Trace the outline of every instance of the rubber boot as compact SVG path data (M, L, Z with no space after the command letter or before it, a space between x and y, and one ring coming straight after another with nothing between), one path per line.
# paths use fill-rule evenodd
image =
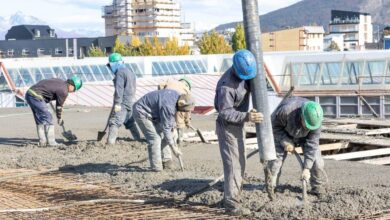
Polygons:
M39 146L46 146L47 142L47 140L45 134L45 130L44 125L37 125L37 132L39 140Z
M118 129L120 129L116 126L114 125L109 127L109 132L107 140L107 144L110 145L114 145L116 141L118 133Z
M56 146L60 145L55 141L55 132L54 125L45 125L45 132L47 140L49 146Z
M185 129L181 128L178 128L177 131L178 136L177 143L178 144L180 145L183 141L183 135L184 131L183 130Z

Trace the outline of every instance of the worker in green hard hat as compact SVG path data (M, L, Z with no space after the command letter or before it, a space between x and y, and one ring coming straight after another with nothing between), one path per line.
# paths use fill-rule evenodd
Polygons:
M125 66L122 56L118 53L112 53L109 57L109 62L107 65L110 69L114 75L114 95L112 111L110 115L109 122L109 132L107 140L107 144L111 145L115 144L117 137L119 128L126 122L126 128L129 129L135 139L140 139L139 131L135 123L132 119L132 113L136 90L136 75Z
M37 129L39 140L39 145L42 146L48 145L51 146L59 145L55 140L55 136L54 127L52 120L52 116L46 104L52 101L56 101L56 111L57 121L59 125L63 125L62 112L65 101L68 96L68 93L72 93L78 90L82 87L82 81L76 74L69 79L65 81L60 79L48 79L42 80L28 89L25 95L26 102L28 103L32 110L34 117Z
M325 191L324 185L326 177L324 169L324 163L319 146L320 135L323 118L323 111L320 105L317 103L301 97L293 97L284 99L271 116L277 159L268 163L265 169L265 173L268 193L270 198L274 199L275 188L278 183L283 163L286 158L287 154L293 152L296 146L302 147L304 156L304 168L301 176L302 180L310 181L311 187L311 193L317 196L322 196Z

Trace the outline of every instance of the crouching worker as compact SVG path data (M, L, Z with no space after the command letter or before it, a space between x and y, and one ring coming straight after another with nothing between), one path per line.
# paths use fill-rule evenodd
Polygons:
M185 76L177 80L167 80L167 82L163 83L158 86L158 89L171 89L176 91L181 95L188 94L186 95L191 95L191 90L192 84L191 80ZM191 112L180 112L179 110L176 114L176 125L178 137L177 142L179 144L183 141L183 137L184 129L186 126L188 129L191 125Z
M43 80L32 86L26 93L25 98L32 110L37 127L37 131L39 140L39 145L44 146L47 144L51 146L59 145L55 140L55 134L54 127L51 114L49 111L47 104L48 103L55 100L56 102L56 113L58 124L61 125L63 124L62 114L63 106L68 95L68 93L72 93L78 90L82 87L82 80L77 76L75 75L69 79L65 81L58 79L49 79Z
M323 111L320 105L317 103L301 97L292 97L284 100L271 115L272 124L275 144L277 159L268 163L266 171L267 185L267 190L270 197L272 200L274 197L275 187L277 186L281 172L281 169L288 152L293 152L298 145L303 148L304 160L304 169L302 173L301 178L311 183L312 193L320 197L324 192L324 186L326 175L324 168L324 162L321 155L321 151L319 147L319 142L323 117Z
M192 111L194 107L194 101L190 95L181 95L176 91L168 89L153 91L140 98L134 105L134 118L141 129L147 141L150 166L152 171L161 171L165 168L166 169L172 168L172 161L171 148L175 149L176 153L181 154L181 153L177 148L172 132L175 126L175 115L177 111L184 112Z
M221 156L222 157L224 173L224 201L225 211L232 215L250 215L250 210L242 207L240 197L242 185L242 179L245 171L246 161L244 127L245 122L261 123L263 119L263 114L254 111L248 112L250 91L249 86L249 80L254 78L257 74L257 67L255 59L252 53L247 50L241 50L236 52L233 58L233 66L223 74L217 85L215 100L215 109L219 112L216 124L216 131L218 138Z

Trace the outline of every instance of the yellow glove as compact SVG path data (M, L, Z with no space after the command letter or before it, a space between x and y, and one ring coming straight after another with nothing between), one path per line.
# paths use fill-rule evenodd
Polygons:
M288 141L282 141L282 144L284 148L284 151L291 153L295 150L295 148L294 144Z
M121 105L115 105L114 108L114 112L116 112L116 113L121 111Z
M248 121L251 122L256 123L260 123L262 122L264 117L262 113L258 112L256 111L258 110L252 109L248 114Z
M310 170L305 168L302 173L302 177L301 178L307 182L309 181L311 176L310 171Z

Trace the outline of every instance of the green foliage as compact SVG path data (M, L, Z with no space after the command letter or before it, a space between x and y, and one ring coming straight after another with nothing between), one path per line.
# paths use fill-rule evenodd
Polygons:
M89 49L88 54L89 57L103 57L107 56L105 54L100 47L97 46L96 48L93 44Z
M223 54L230 53L232 52L232 48L222 35L218 34L216 31L212 31L211 34L205 33L199 43L199 46L201 54Z
M113 51L114 53L118 53L122 55L123 56L128 56L130 54L129 47L122 43L119 39L120 38L116 38L114 45Z
M329 47L328 48L329 51L340 51L340 49L338 45L335 41L332 40L332 41Z
M245 34L244 29L241 23L236 26L236 30L234 34L233 33L232 42L232 46L234 51L237 51L241 49L245 49L246 47Z

